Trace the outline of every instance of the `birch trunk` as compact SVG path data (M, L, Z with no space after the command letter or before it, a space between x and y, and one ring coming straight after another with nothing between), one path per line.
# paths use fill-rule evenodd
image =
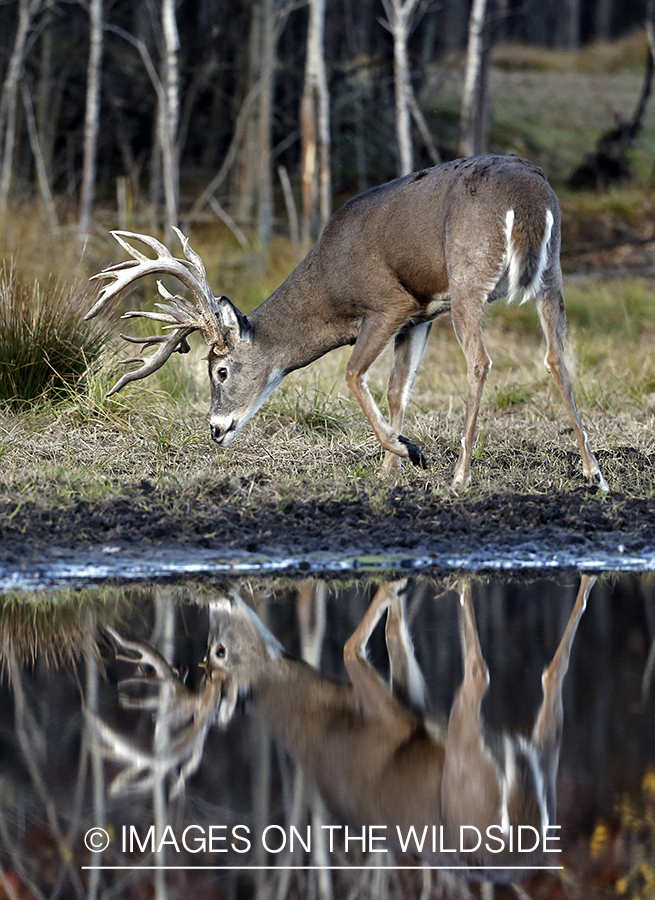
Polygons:
M460 152L462 156L479 155L487 150L487 48L485 44L485 21L487 0L473 0L469 23L469 31L466 72L461 115L461 135Z
M178 226L179 186L179 151L178 144L179 112L179 38L175 10L175 0L162 0L162 28L164 39L163 70L163 106L159 119L159 137L162 159L163 178L166 212L167 226Z
M0 222L4 221L6 213L13 172L13 165L16 137L16 121L19 85L23 67L27 41L35 17L38 13L41 5L41 0L19 0L18 19L18 26L0 98L0 145L2 153L2 159L0 167Z
M410 26L418 5L418 0L382 0L387 18L387 26L392 34L394 47L394 77L396 130L399 160L399 175L405 175L413 172L413 148L411 136L411 111L413 100L413 92L410 78L407 48Z
M331 209L330 144L329 125L330 119L329 98L324 52L325 0L310 0L304 87L300 107L301 147L302 216L302 240L306 245L329 220Z
M103 0L90 0L89 10L90 26L90 45L87 72L83 165L79 223L78 227L79 235L84 239L88 234L91 221L91 214L95 195L97 154L101 92L101 75L103 44Z
M257 102L252 105L245 120L243 144L235 163L234 182L236 192L235 207L237 222L242 226L252 226L257 206L257 189L258 150L257 143L258 135L259 93ZM253 8L251 17L245 90L245 97L261 82L262 44L262 3L258 2Z
M260 0L253 8L249 43L248 78L248 91L257 89L257 100L248 116L246 123L243 149L239 156L235 181L239 192L237 210L237 218L242 222L255 222L259 244L265 251L270 243L273 221L272 151L272 122L275 85L276 47L279 34L275 0Z

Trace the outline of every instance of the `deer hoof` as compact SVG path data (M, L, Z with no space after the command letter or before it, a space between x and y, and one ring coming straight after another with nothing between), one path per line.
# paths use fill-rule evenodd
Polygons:
M396 473L401 470L402 462L401 457L397 454L390 451L386 451L380 470L380 475L384 475L390 473Z
M599 490L605 493L609 493L609 487L602 474L599 469L598 471L592 473L588 478L588 482L590 486L597 486Z
M426 469L427 467L427 461L422 451L414 444L407 439L402 435L398 435L399 442L405 445L407 449L409 459L412 464L421 468Z

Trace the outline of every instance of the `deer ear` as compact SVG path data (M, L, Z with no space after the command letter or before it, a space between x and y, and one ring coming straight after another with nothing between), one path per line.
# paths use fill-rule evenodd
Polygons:
M232 341L251 342L253 334L253 327L244 314L240 312L234 304L225 295L215 299L215 311L221 327L226 337L230 337Z

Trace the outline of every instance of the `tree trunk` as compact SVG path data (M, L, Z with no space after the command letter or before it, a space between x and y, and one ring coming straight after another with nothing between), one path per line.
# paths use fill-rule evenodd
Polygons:
M580 39L580 21L581 15L580 0L564 0L558 19L557 40L557 45L566 49L575 51L579 49Z
M259 125L258 132L259 160L257 185L258 189L258 215L257 227L259 244L265 251L269 245L273 224L272 148L272 126L275 79L277 34L276 36L274 0L262 0L262 66L261 70L262 88L259 99Z
M163 89L162 95L163 105L159 119L159 136L162 158L163 181L166 211L166 222L169 227L178 225L179 188L179 155L177 142L179 121L179 52L180 48L175 9L175 0L162 0L162 27L164 42L162 83Z
M409 105L409 96L411 89L407 52L407 22L404 14L404 7L396 0L392 0L391 6L397 14L394 18L392 31L394 40L394 77L397 139L399 155L400 175L409 174L413 169L413 150L411 136L411 119Z
M9 194L11 186L16 135L16 119L19 84L22 73L28 36L41 4L41 0L19 0L18 25L13 47L6 74L0 99L0 148L2 152L2 159L0 167L0 222L4 221L6 213Z
M89 10L90 24L90 44L87 75L83 165L79 223L78 227L79 235L83 240L88 234L91 221L91 213L95 195L97 151L101 94L101 75L103 44L103 0L90 0Z
M488 97L488 48L485 44L485 21L487 0L474 0L470 16L465 82L462 102L460 155L465 156L477 155L486 152L487 147L488 125L487 107Z
M309 0L309 15L304 86L300 106L302 204L302 238L307 245L328 221L331 210L330 147L329 124L329 97L324 52L325 0Z
M614 6L614 0L596 0L596 5L594 19L595 39L601 41L606 41L610 40Z
M252 226L256 209L256 194L258 159L258 116L261 104L257 103L252 106L244 125L243 147L236 160L234 178L236 193L235 217L242 226ZM246 68L244 97L254 89L255 85L260 83L262 58L262 2L258 2L252 9L248 47L248 59Z
M40 194L50 222L51 229L55 232L59 232L59 227L54 200L51 191L49 179L40 144L30 91L24 80L21 80L21 87L23 103L29 139L34 159Z
M421 129L427 135L424 121L414 97L409 71L407 48L410 28L419 0L382 0L387 18L386 24L393 36L394 52L394 76L396 129L399 159L399 174L404 175L413 172L413 149L411 135L411 119L413 111Z
M35 111L37 128L40 136L40 141L44 164L48 175L49 183L52 179L53 165L53 155L57 118L56 114L60 106L53 95L61 93L53 89L54 76L53 59L53 36L51 28L46 28L42 33L40 43L40 49L38 85L36 92Z

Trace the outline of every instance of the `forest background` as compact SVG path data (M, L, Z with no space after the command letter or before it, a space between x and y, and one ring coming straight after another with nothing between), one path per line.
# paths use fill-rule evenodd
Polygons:
M337 200L428 163L487 150L489 142L488 78L492 47L506 70L531 66L518 45L576 51L593 42L615 41L645 25L646 2L607 0L438 0L183 0L80 0L18 0L0 5L0 218L6 220L10 202L39 196L54 230L76 218L82 236L88 235L96 206L116 207L121 226L148 205L151 217L160 225L220 218L242 245L254 234L265 251L276 228L283 227L305 245L315 237ZM540 148L498 133L492 136L493 150L540 155ZM463 91L462 108L453 104L453 90Z

